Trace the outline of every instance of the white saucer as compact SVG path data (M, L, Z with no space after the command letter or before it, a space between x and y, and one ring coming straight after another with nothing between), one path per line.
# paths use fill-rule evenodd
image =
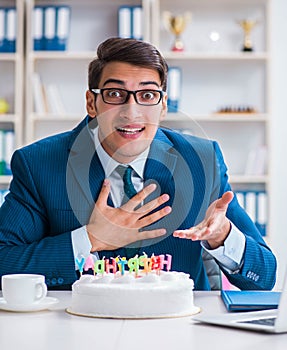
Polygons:
M45 310L59 302L58 298L47 297L45 298L39 302L35 303L31 305L27 305L23 306L15 305L8 304L4 298L0 298L0 308L1 310L19 312L31 312Z

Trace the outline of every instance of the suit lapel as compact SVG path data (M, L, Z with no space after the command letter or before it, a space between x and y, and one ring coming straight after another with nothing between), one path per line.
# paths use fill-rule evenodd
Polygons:
M67 169L67 186L70 192L76 192L75 185L78 187L86 199L89 206L93 206L97 197L104 179L104 171L96 152L93 138L89 129L86 117L84 126L80 124L76 130L75 136L72 141L69 152L70 152ZM73 195L72 196L73 200L77 200Z
M149 183L157 183L157 189L151 195L147 200L150 200L156 197L162 193L161 188L163 188L165 193L168 192L172 198L174 194L174 188L173 175L174 171L177 161L177 156L169 152L171 148L172 144L166 137L162 135L158 132L156 137L151 145L150 152L146 164L144 173L145 185Z

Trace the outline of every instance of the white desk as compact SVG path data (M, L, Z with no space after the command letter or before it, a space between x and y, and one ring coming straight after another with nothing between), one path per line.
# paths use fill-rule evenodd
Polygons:
M107 350L153 350L179 350L183 349L200 350L206 350L210 349L221 350L285 350L287 345L287 334L270 335L192 323L190 317L167 319L135 320L102 319L74 316L66 313L65 308L70 304L71 292L62 292L48 292L49 296L57 297L61 302L52 310L27 313L21 313L0 311L0 350L7 350L37 350L98 350L102 349ZM218 292L195 292L195 304L201 307L204 313L226 312Z

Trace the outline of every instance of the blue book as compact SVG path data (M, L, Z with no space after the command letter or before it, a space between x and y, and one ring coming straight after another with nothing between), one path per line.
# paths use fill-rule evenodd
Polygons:
M5 17L6 19L5 12L5 8L0 8L0 52L5 52L5 26L6 28L5 21L6 23Z
M181 87L182 79L181 68L179 67L169 67L168 74L168 84L167 89L168 99L167 103L168 107L168 112L174 113L178 112L179 108L179 105L181 97Z
M34 51L44 50L44 7L42 6L35 6L33 10L33 32L32 32Z
M71 10L70 6L66 6L62 5L64 6L59 6L57 7L56 18L56 49L60 51L65 51L67 47L67 42L69 37L70 27L70 22Z
M6 11L6 29L5 42L6 40L5 47L5 51L8 52L12 52L10 53L16 52L16 42L17 22L17 17L16 8L12 7L14 8L7 8Z
M132 36L132 6L123 5L118 8L118 36L121 38L131 38Z
M278 308L279 299L280 299L281 292L269 291L255 291L249 290L244 291L226 290L221 290L221 297L226 307L229 312L240 311L240 312L245 311L253 311L270 309L274 309Z
M49 51L52 50L52 51L57 49L56 28L56 7L54 6L47 6L44 11L44 49Z

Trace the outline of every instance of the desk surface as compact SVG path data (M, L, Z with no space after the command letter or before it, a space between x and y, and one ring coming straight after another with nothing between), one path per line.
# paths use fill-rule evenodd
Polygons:
M57 297L60 302L51 310L23 313L0 311L0 346L1 350L27 349L32 350L86 350L90 349L121 350L153 349L174 350L188 349L205 350L211 349L220 350L252 350L256 349L265 350L281 350L286 349L287 339L287 334L271 335L211 326L193 322L190 317L165 319L135 320L104 319L83 317L71 315L65 312L65 308L70 305L71 297L71 292L62 292L49 292L48 296ZM218 292L195 292L195 304L201 307L202 312L211 314L226 311Z

